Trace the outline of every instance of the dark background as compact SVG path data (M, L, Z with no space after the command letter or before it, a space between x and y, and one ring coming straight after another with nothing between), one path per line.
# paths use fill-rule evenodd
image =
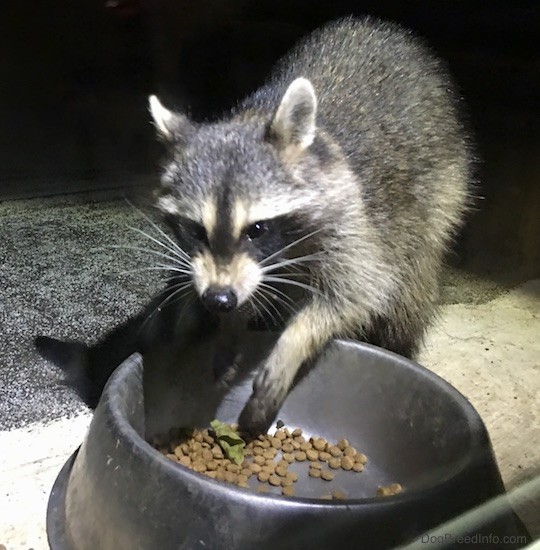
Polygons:
M304 33L332 18L348 14L370 14L400 22L422 35L447 62L467 102L480 160L477 209L459 240L453 262L468 269L497 277L524 278L540 274L540 1L448 1L408 0L393 1L239 0L117 0L36 0L23 2L3 2L0 12L0 199L32 197L94 189L148 185L156 175L160 149L155 142L146 107L146 95L157 92L167 104L188 110L195 119L211 118L259 84L273 62Z

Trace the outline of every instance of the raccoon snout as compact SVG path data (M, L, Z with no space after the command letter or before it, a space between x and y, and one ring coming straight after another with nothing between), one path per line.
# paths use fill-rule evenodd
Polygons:
M236 293L229 287L223 287L211 286L202 295L201 300L204 306L211 312L228 312L236 308L238 301Z

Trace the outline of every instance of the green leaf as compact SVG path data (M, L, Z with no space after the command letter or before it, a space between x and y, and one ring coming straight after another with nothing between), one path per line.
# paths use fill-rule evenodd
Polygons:
M239 436L237 432L228 425L217 420L213 420L210 424L216 435L218 443L228 458L236 464L239 465L242 463L244 456L245 441Z

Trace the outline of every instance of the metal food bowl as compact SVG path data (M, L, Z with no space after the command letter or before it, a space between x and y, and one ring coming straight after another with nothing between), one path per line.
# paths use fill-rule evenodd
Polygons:
M250 393L249 380L237 388L234 400L208 394L209 383L200 356L175 363L179 373L194 368L193 360L199 361L200 388L185 385L184 374L147 377L149 358L133 355L116 370L105 389L84 442L61 470L50 496L47 521L48 539L53 550L186 549L362 549L394 548L414 540L443 523L505 492L485 427L471 404L449 384L416 363L374 346L347 341L336 341L289 395L278 416L287 426L334 441L343 437L369 458L363 473L339 471L331 486L347 494L346 500L321 500L322 493L329 492L329 483L300 474L293 497L259 493L213 480L169 460L147 442L152 435L190 420L185 411L202 402L206 409L204 422L215 417L227 422L234 421ZM469 534L523 535L525 531L508 504L480 525L469 525ZM377 486L399 481L405 492L392 497L376 497Z

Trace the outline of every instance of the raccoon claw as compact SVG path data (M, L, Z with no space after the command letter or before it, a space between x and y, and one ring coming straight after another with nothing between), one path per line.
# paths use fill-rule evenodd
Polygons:
M254 392L245 406L239 417L239 426L244 431L258 434L267 432L277 415L286 395L280 388L269 383L274 378L264 369L255 380L254 385Z
M240 431L255 435L267 433L268 430L277 414L279 408L271 404L265 403L265 400L253 394L252 396L240 414L238 421Z

